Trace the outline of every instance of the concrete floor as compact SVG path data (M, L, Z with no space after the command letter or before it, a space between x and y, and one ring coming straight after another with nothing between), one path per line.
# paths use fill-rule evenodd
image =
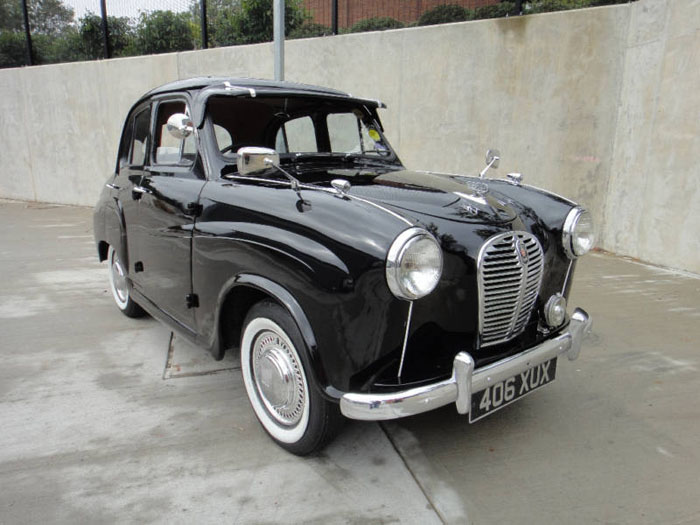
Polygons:
M248 404L234 355L217 364L205 352L182 342L154 319L130 320L118 313L108 292L105 266L97 263L91 238L91 209L0 202L0 357L0 523L74 522L381 523L700 523L700 279L604 255L586 256L578 266L571 304L585 307L594 318L594 333L577 362L561 361L554 384L472 426L451 408L387 424L349 422L341 436L318 457L302 459L287 454L266 437Z

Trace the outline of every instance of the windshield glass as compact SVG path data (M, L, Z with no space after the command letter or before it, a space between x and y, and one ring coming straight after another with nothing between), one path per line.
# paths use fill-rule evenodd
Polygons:
M238 149L245 146L261 146L275 149L282 157L289 156L299 157L299 154L325 156L336 154L343 156L354 155L375 159L394 158L394 154L371 113L364 107L355 103L310 97L213 97L208 104L208 114L212 124L217 147L224 157L233 160Z

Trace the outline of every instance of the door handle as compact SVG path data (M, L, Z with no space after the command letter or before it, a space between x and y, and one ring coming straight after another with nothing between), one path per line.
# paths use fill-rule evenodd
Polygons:
M107 183L106 186L107 187L111 189L118 190L121 188L117 185L111 183Z

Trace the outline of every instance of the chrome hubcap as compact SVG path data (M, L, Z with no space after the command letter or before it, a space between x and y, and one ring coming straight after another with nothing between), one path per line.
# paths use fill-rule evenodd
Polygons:
M128 299L128 290L125 272L123 267L115 252L114 253L111 264L112 281L115 292L121 302L126 302Z
M264 405L277 422L283 425L288 426L296 424L302 416L305 401L303 380L300 370L300 366L285 340L273 331L263 331L255 340L251 357L254 378L257 391Z

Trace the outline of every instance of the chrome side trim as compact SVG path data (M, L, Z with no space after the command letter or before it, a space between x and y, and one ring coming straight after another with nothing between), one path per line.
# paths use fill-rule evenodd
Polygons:
M409 306L407 317L406 325L401 356L399 368L397 377L400 380L402 373L409 335L410 327L412 316L414 301L410 301Z
M242 180L272 183L283 185L291 185L290 181L247 176L234 174L228 174L221 178L225 180ZM378 204L360 197L348 193L343 195L345 197L366 203L387 213L402 221L411 227L415 224L404 217ZM337 195L337 191L333 188L325 188L304 184L300 184L299 189L304 189L309 190L320 191Z
M562 295L565 295L566 288L569 280L573 264L573 260L571 260L568 266L568 267L564 282L561 292Z
M426 412L455 402L457 410L460 414L468 414L471 407L471 398L473 394L525 371L556 356L565 355L572 361L578 357L584 338L590 333L592 321L584 309L576 308L572 315L568 329L559 335L521 353L501 360L484 367L474 370L474 360L468 352L459 352L453 362L453 371L451 377L442 381L419 387L388 393L346 393L341 397L340 408L343 415L351 419L366 420L386 420L399 418Z
M415 225L413 223L404 217L376 203L366 199L350 194L346 194L347 197L360 201L373 206L385 212L390 214L396 218L406 223L407 225L411 226Z

